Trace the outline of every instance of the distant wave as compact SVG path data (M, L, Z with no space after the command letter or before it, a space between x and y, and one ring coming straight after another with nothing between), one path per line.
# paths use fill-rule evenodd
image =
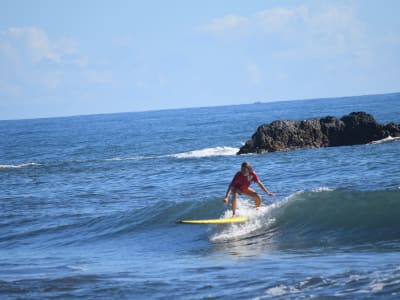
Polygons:
M163 155L138 156L126 157L117 157L104 160L109 161L119 161L138 160L142 160L162 158L176 158L180 159L195 158L199 158L219 156L234 156L239 150L238 148L226 147L222 146L222 147L207 148L179 153Z
M17 169L29 167L35 166L39 166L42 164L35 163L31 162L33 163L29 163L14 165L0 165L0 169Z
M398 141L400 141L400 137L395 137L387 136L389 137L380 140L371 142L370 144L379 144L391 142Z
M239 149L231 147L226 147L222 146L222 147L207 148L185 152L172 154L160 155L142 155L127 157L116 157L104 159L98 161L136 161L156 159L165 158L176 158L180 159L195 158L200 158L220 156L235 156ZM13 169L17 169L36 166L41 166L42 164L31 162L32 163L18 164L16 165L12 164L8 164L0 165L0 170ZM67 161L62 161L50 163L47 164L75 163L85 163L93 160L65 160Z
M118 157L107 159L104 160L107 161L124 161L133 160L137 160L150 159L155 157L138 156L133 156L135 157Z
M205 157L222 156L231 156L236 155L236 154L239 150L238 148L228 147L216 147L214 148L208 148L181 153L171 155L172 157L181 158L201 158Z

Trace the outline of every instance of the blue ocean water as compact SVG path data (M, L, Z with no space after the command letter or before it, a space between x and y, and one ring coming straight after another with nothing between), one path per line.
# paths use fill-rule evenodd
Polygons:
M240 146L249 139L259 125L278 119L303 119L330 115L339 117L354 111L364 111L372 114L381 123L400 122L400 93L383 95L281 102L233 106L12 121L0 121L0 299L225 299L299 299L304 298L371 299L400 299L400 141L387 140L365 145L277 152L261 155L235 155ZM222 202L227 186L244 160L251 163L266 186L278 195L273 199L264 195L261 209L256 211L251 200L244 197L239 198L238 214L251 217L248 223L219 226L203 226L176 224L177 219L200 218L216 218L230 215L229 209Z

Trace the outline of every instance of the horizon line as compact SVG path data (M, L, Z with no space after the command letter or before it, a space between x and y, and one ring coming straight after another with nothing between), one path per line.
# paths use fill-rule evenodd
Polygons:
M251 105L264 104L269 104L279 102L309 101L318 100L329 100L351 98L370 96L376 96L391 95L400 94L400 90L399 92L390 92L371 94L366 94L346 96L340 96L311 98L291 99L284 99L267 101L263 101L257 100L251 103L231 104L220 105L184 107L168 108L152 109L148 109L132 111L110 112L106 112L81 114L77 114L54 116L31 117L12 119L14 118L6 119L0 119L0 122L15 121L38 120L68 118L86 117L93 116L113 115L118 114L143 113L154 112L180 110L200 109L211 108L227 107L232 106Z

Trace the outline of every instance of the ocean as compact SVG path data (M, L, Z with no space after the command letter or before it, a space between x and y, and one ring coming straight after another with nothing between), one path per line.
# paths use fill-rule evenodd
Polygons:
M236 156L236 152L249 139L259 125L280 119L299 120L330 115L339 117L352 112L364 111L371 114L381 123L400 122L400 93L328 99L304 100L229 106L23 120L0 121L0 299L385 299L400 299L400 141L389 139L363 145L301 150ZM262 207L256 211L253 201L243 196L239 197L237 214L251 218L247 223L224 225L195 225L177 224L175 220L228 217L232 214L223 201L227 187L243 161L250 162L267 188L278 195L274 199L263 194Z

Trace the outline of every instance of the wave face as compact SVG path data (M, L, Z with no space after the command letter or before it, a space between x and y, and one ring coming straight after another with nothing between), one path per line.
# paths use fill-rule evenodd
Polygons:
M388 241L395 241L400 244L400 219L398 215L400 208L400 190L364 191L334 190L322 189L317 191L301 191L293 194L283 200L262 208L258 211L250 211L250 222L240 225L233 225L229 228L216 231L211 237L211 241L218 242L253 238L257 236L262 236L264 240L277 246L291 247L295 248L304 246L313 247L336 245L353 245L361 243L374 243ZM238 211L247 215L252 206L244 201Z
M44 289L62 291L54 295L62 297L65 288L83 290L89 285L101 286L102 290L95 289L91 295L106 293L107 298L115 296L115 279L108 274L92 272L100 265L82 260L88 253L108 251L111 244L127 252L116 264L113 260L114 251L104 257L96 256L93 260L108 268L111 263L122 268L127 276L128 286L121 286L129 298L133 284L139 292L145 286L155 287L148 291L146 296L154 296L154 289L162 296L174 281L183 284L178 289L184 289L187 281L182 280L182 274L193 273L200 278L201 282L193 294L188 294L189 298L196 298L198 291L219 278L223 278L218 286L230 289L231 283L225 283L226 278L233 278L238 267L223 267L220 260L207 258L207 265L193 266L194 257L181 249L186 246L195 244L193 253L199 257L199 247L204 244L203 235L199 239L195 232L204 231L211 243L211 247L219 251L228 251L236 256L251 256L251 260L241 260L242 267L248 261L257 263L243 269L251 278L245 282L241 278L233 283L240 286L238 293L252 288L259 278L265 278L256 287L271 297L291 297L300 298L304 295L327 297L334 291L339 297L352 298L354 289L367 291L354 299L362 299L376 290L384 295L398 295L399 271L397 261L391 265L364 265L361 271L348 270L352 260L359 264L360 251L352 255L351 249L383 251L386 244L395 253L400 250L400 222L398 215L400 208L400 190L359 191L355 190L332 190L324 189L296 192L282 200L256 210L252 202L244 198L239 199L238 214L249 216L251 221L241 224L211 226L175 224L175 219L194 218L229 217L230 213L222 204L220 198L174 203L170 201L163 201L151 206L92 217L77 215L69 220L65 215L63 224L49 219L51 226L35 225L35 216L22 222L29 225L25 229L36 227L36 230L9 230L0 236L0 247L4 250L14 242L27 248L31 243L44 252L48 246L57 246L62 256L79 244L87 247L76 247L79 259L50 268L53 263L47 255L42 259L43 267L29 258L25 270L20 263L4 264L3 275L17 269L18 280L10 282L4 280L0 281L3 290L24 293L40 292ZM152 281L140 272L144 270L160 274L165 273L173 278L160 287L160 280ZM277 257L272 253L258 259L253 255L276 250L285 250L285 255ZM171 239L163 240L163 236L179 237L179 243L170 243ZM293 270L297 272L301 268L303 273L295 280ZM330 259L333 263L322 263L320 257ZM177 298L182 295L178 292L168 291ZM55 277L41 278L43 272ZM151 246L153 251L149 253L143 252ZM378 252L367 263L380 256ZM174 264L166 269L169 259ZM337 263L339 271L331 271ZM41 274L36 275L34 269L39 268ZM12 221L3 219L3 226ZM286 260L297 263L287 265ZM334 254L329 256L330 246ZM28 275L20 275L22 269ZM112 292L104 292L104 286ZM74 294L72 298L77 298L81 294ZM230 259L229 264L238 262ZM240 297L249 298L245 293ZM180 268L183 262L186 268ZM155 256L159 259L154 263Z
M282 200L256 210L252 201L241 197L238 202L238 215L246 216L250 219L247 223L211 226L209 238L211 242L216 243L255 239L275 248L288 248L292 249L327 246L353 246L361 244L371 244L383 242L394 242L400 249L400 219L398 215L400 208L400 190L358 191L321 189L316 191L299 191ZM194 202L184 202L178 203L162 202L153 207L140 208L133 211L119 212L109 215L86 218L82 218L62 225L4 237L0 240L16 240L20 238L26 242L27 238L43 238L47 243L66 244L75 244L106 240L125 237L129 238L135 233L161 230L177 226L187 226L174 223L179 219L199 219L225 217L230 217L231 212L223 206L220 198Z
M389 243L393 247L400 249L400 190L359 191L355 190L331 190L323 188L313 191L299 191L279 201L263 206L256 210L253 202L246 198L238 199L237 215L250 217L247 223L210 226L208 239L215 244L242 241L246 242L250 241L260 243L276 249L289 249L293 250L306 248L321 247L372 245L382 243ZM224 206L220 198L212 198L207 200L179 202L162 201L150 206L102 215L79 215L63 216L63 222L56 222L51 218L42 219L37 227L35 217L26 216L25 219L4 221L2 225L18 228L10 231L3 231L0 237L0 245L7 247L23 244L41 244L61 246L70 245L77 245L96 242L107 242L111 239L131 239L136 233L155 234L164 230L174 230L183 226L194 226L177 224L174 222L179 219L205 219L231 216L231 211Z

